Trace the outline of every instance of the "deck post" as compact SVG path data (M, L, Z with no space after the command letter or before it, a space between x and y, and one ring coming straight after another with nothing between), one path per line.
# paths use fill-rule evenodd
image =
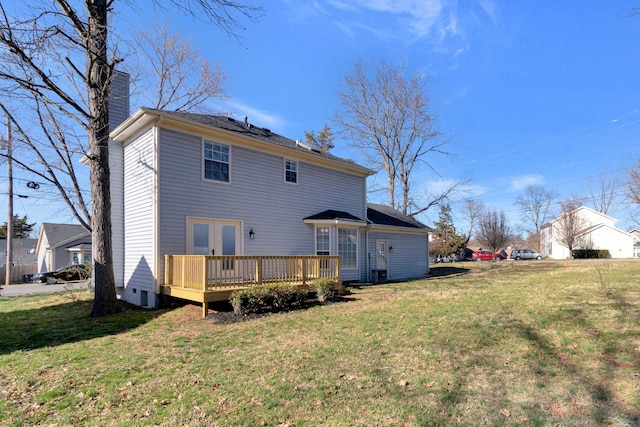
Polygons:
M301 258L302 262L302 284L303 286L306 285L308 271L307 273L307 257L303 257Z
M203 318L206 318L208 315L208 305L209 303L205 301L203 301L202 306L202 310Z
M261 285L262 284L263 266L262 267L263 261L262 263L263 258L262 256L258 256L257 258L256 256L256 273L255 271L256 277L256 281L257 285Z
M203 263L202 272L203 276L202 277L202 290L205 291L207 290L207 281L208 273L207 268L208 264L207 260L207 256L203 256L202 259Z
M165 257L164 281L164 284L171 284L170 281L170 274L169 269L170 271L170 266L173 267L172 263L170 263L171 256L166 254L165 254L164 259Z

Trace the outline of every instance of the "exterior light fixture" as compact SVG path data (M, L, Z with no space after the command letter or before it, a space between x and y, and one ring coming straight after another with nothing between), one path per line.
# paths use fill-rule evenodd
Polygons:
M248 233L249 238L252 240L255 238L255 233L253 229L254 228L251 228Z

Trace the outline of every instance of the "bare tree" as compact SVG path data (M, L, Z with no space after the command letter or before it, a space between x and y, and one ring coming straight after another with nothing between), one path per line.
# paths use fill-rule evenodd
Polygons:
M507 245L512 235L512 233L507 221L506 216L502 210L499 215L496 211L487 210L484 215L480 218L476 235L477 240L483 245L491 249L494 254Z
M579 237L586 225L586 220L576 211L580 206L580 202L575 199L569 199L561 203L562 212L559 218L556 222L552 231L555 235L555 239L562 245L568 248L571 257L572 250L580 243Z
M483 202L471 199L466 199L464 206L464 214L468 220L468 229L467 229L465 246L468 244L480 219L485 211L485 207Z
M523 195L519 195L516 199L516 205L518 206L524 222L531 226L525 230L529 235L528 241L532 242L536 245L536 250L540 251L540 227L545 224L549 216L551 206L555 198L555 194L550 190L545 189L545 187L538 185L531 185L526 187Z
M628 177L624 184L625 190L625 195L630 202L637 205L640 205L640 159L638 159L635 165L627 169L627 175Z
M589 190L589 200L594 208L596 210L606 215L614 204L618 196L617 191L620 186L620 181L616 175L607 179L607 174L603 174L598 175L598 180L595 184L592 180Z
M412 190L414 168L422 163L435 172L432 155L450 155L446 150L449 140L442 137L441 133L435 128L436 117L430 110L429 98L425 94L425 81L419 73L407 81L404 76L404 66L393 67L382 60L375 68L375 75L370 78L361 60L357 62L351 74L345 77L345 87L339 94L341 109L335 113L333 120L350 139L352 146L361 150L371 168L384 169L387 180L386 184L389 205L399 209L405 214L414 216L438 204L454 190L448 188L434 198L439 202L428 201L417 206L418 200ZM462 183L455 183L451 187L458 188Z
M168 24L155 26L153 32L143 31L135 35L137 58L141 65L132 73L134 84L142 88L138 93L138 102L145 106L160 109L170 109L176 111L194 111L206 113L212 111L211 106L207 104L212 100L227 99L225 87L226 73L218 64L212 65L208 60L204 59L198 50L179 32L171 32Z
M111 220L110 174L108 158L109 115L108 94L115 66L120 62L113 53L109 55L109 34L108 19L114 8L115 0L95 0L77 5L67 0L56 0L53 7L49 2L30 5L31 17L10 17L0 2L0 82L4 91L15 99L33 97L50 111L57 111L89 135L86 155L90 170L91 206L91 227L93 246L93 275L95 295L91 317L101 316L118 311L113 272ZM208 19L227 30L235 28L237 22L230 9L250 17L260 9L225 0L182 2L172 0L172 4L180 10Z
M22 168L51 186L53 191L66 205L72 215L87 231L91 231L90 198L89 190L79 177L76 170L79 158L87 153L86 139L76 134L68 125L64 117L58 111L52 110L49 104L41 102L36 95L26 94L24 100L26 104L32 107L35 123L26 120L27 114L20 114L20 121L9 105L0 100L0 108L9 119L15 134L14 138L28 153L27 161L20 155L12 155L12 161ZM26 124L21 123L25 119Z

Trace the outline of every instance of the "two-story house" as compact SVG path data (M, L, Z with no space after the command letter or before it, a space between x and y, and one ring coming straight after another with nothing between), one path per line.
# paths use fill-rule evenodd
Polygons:
M581 206L573 211L562 215L541 227L540 236L542 249L541 253L545 257L556 259L563 259L572 258L569 249L564 245L560 241L562 223L567 215L575 216L575 223L580 226L575 229L576 245L574 249L607 249L613 258L633 258L633 236L626 232L615 227L616 219L585 206Z
M366 203L366 179L375 172L355 163L318 150L242 120L224 117L142 108L111 131L110 163L112 176L112 211L115 278L119 296L128 302L155 308L164 278L165 254L230 255L338 255L340 261L339 275L341 281L370 281L373 274L383 272L386 279L395 280L426 276L428 272L428 227L391 208Z

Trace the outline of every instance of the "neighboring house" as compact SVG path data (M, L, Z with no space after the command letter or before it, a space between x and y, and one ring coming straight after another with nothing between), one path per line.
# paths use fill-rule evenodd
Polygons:
M40 233L37 242L36 249L38 272L51 271L72 264L89 264L92 262L91 251L91 234L80 225L70 224L65 224L43 223L40 229Z
M35 250L37 242L37 239L33 239L13 238L11 243L12 245L12 265L17 266L35 266L37 263L37 258ZM7 239L0 239L0 267L4 267L6 265L7 245Z
M581 206L570 213L570 215L578 215L582 222L582 228L577 234L577 243L574 249L590 249L609 250L612 258L633 258L633 235L615 227L616 219L585 206ZM542 226L541 233L542 256L557 259L566 259L570 257L569 249L558 242L558 229L562 216Z
M635 228L629 231L629 232L633 237L633 257L636 258L640 258L640 229Z
M428 240L429 228L391 208L366 203L366 179L375 172L366 168L248 123L225 117L146 109L138 111L111 132L110 162L112 189L112 217L115 279L119 297L134 304L155 307L158 302L156 296L164 279L164 255L190 254L241 255L339 255L341 281L368 281L381 270L389 281L428 275Z

